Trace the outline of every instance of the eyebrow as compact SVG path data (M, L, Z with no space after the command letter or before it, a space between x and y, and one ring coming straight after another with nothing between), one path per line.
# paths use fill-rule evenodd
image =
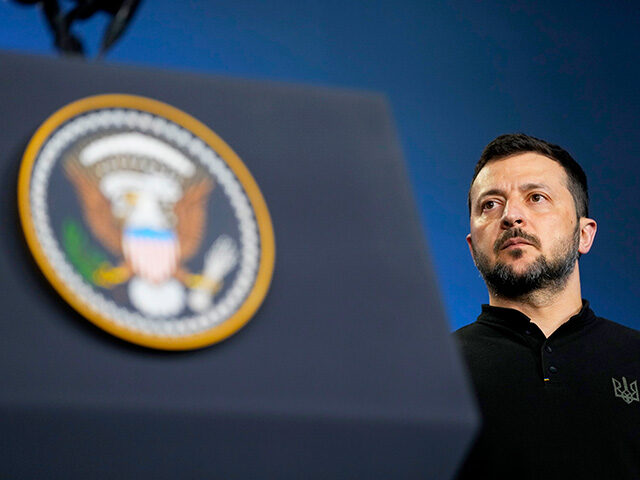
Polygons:
M477 201L488 195L499 195L506 196L505 191L500 189L495 188L493 189L487 190L483 192L479 195L478 196L476 200Z
M520 191L526 191L533 190L537 189L550 190L550 187L548 185L541 183L529 183L527 184L521 185L519 188Z

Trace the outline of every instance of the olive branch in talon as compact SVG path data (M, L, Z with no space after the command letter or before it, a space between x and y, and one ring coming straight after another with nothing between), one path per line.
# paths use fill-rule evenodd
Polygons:
M93 273L92 278L93 282L98 286L109 289L117 285L127 282L130 278L132 274L128 266L124 265L125 264L114 267L108 262L103 262Z

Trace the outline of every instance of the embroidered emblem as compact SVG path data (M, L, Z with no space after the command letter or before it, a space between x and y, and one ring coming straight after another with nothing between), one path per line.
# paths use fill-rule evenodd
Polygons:
M88 319L109 332L133 343L164 349L190 349L212 344L231 335L249 320L263 300L270 283L274 259L273 231L264 199L247 168L226 143L200 122L169 106L153 100L125 95L106 95L79 100L55 113L37 130L25 154L19 180L20 212L27 241L41 269L61 295Z
M628 383L626 378L622 376L622 382L614 378L612 378L614 389L615 396L620 398L630 405L634 400L640 402L639 392L637 379L630 383Z

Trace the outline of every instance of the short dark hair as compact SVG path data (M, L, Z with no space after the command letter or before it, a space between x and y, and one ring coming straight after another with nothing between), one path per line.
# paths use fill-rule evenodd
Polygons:
M476 164L468 195L469 212L471 213L471 188L476 178L480 172L489 162L520 153L533 152L540 154L560 163L567 175L568 179L567 187L573 197L578 218L588 216L589 199L586 175L581 167L566 150L559 146L522 133L500 135L487 145L483 151L479 160Z

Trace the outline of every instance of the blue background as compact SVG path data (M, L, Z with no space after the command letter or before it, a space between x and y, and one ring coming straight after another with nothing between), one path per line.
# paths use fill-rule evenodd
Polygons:
M501 133L522 131L562 145L582 164L590 180L591 214L600 224L595 246L581 261L583 292L598 314L640 329L637 273L640 266L637 239L640 234L637 180L640 174L638 132L640 104L639 79L640 16L634 2L616 2L615 6L593 1L541 2L456 2L336 0L226 1L192 1L146 0L123 37L107 55L105 61L230 76L381 91L388 97L394 114L429 247L452 329L473 321L487 297L485 287L471 261L464 238L468 231L466 194L474 164L485 144ZM0 1L0 49L55 55L42 15L35 7L19 5ZM109 17L100 14L75 29L93 55Z

